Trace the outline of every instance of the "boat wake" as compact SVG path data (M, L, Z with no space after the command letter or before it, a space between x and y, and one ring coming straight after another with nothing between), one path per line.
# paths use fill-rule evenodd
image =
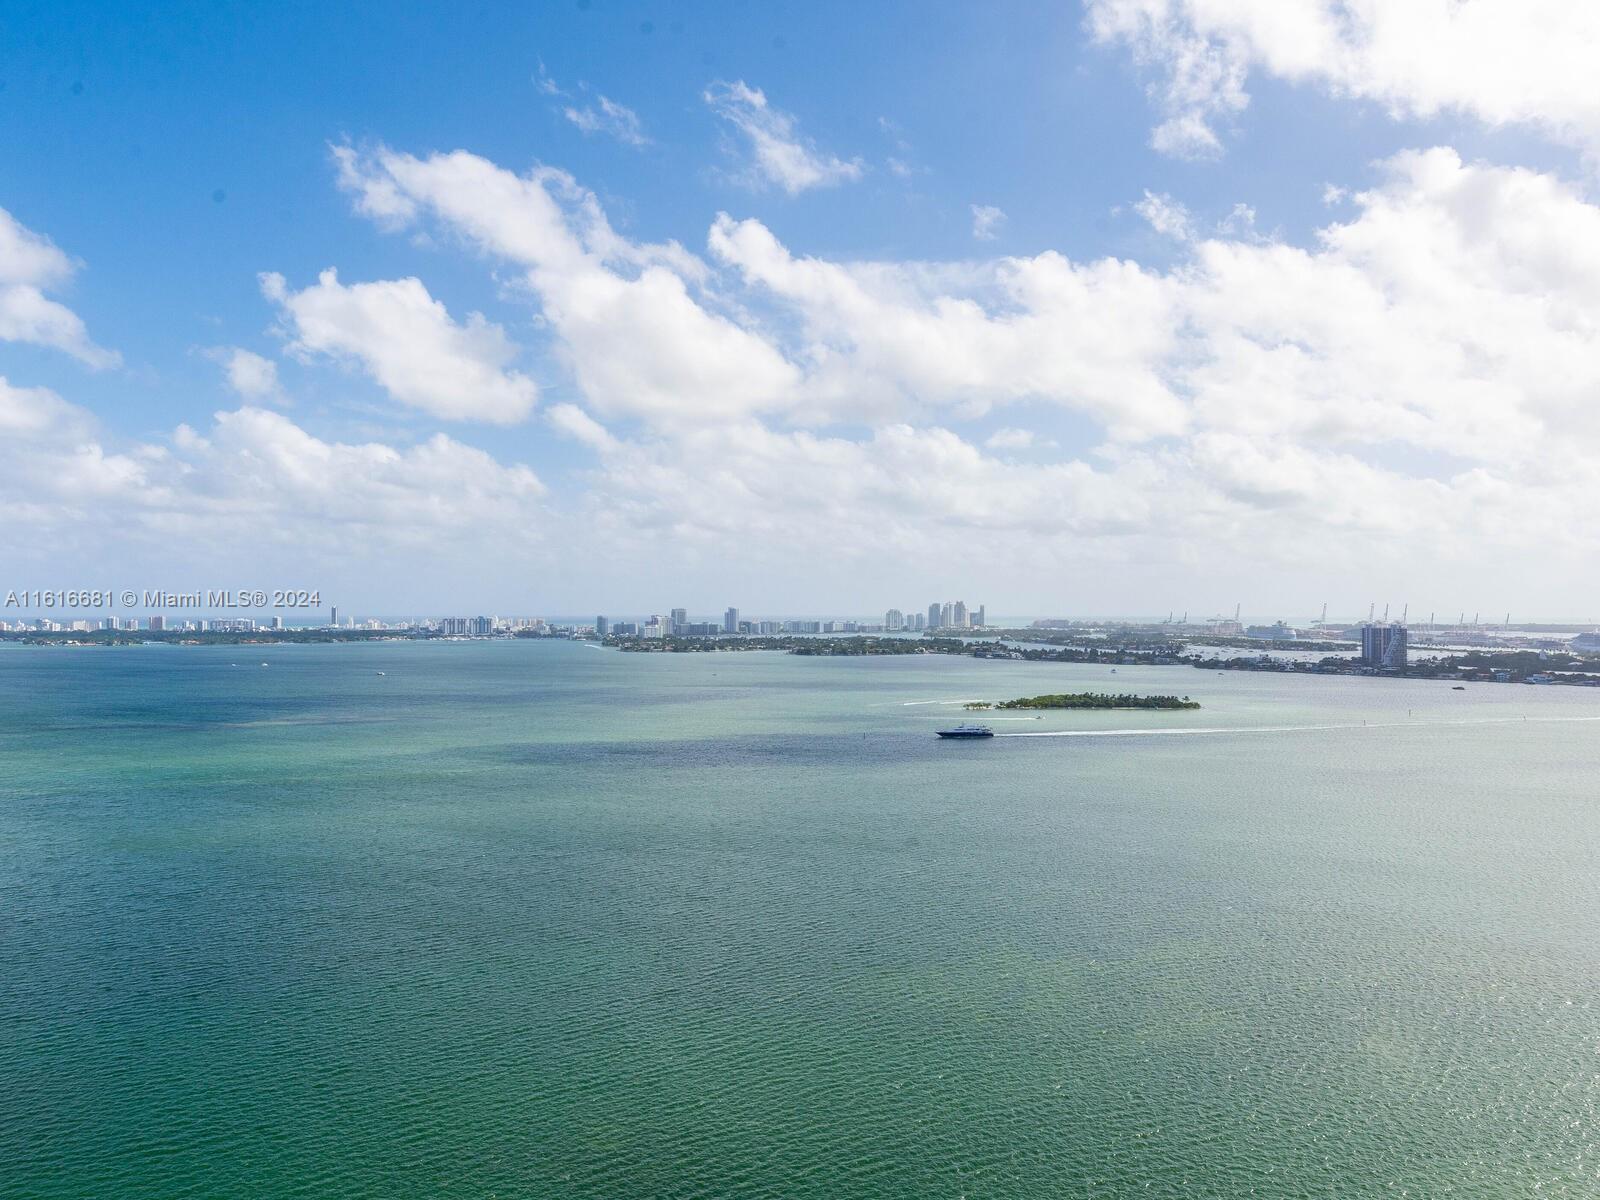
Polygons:
M1000 733L994 736L1007 738L1113 737L1188 736L1236 734L1295 733L1373 729L1413 729L1525 723L1579 723L1600 721L1600 716L1567 716L1563 717L1509 717L1438 721L1423 720L1302 725L1172 728L1139 728L1092 730L1035 731Z

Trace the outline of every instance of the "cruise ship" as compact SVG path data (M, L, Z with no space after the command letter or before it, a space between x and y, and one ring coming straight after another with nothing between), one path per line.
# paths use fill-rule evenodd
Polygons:
M960 739L991 738L995 736L993 730L984 725L962 724L950 729L936 731L938 737Z

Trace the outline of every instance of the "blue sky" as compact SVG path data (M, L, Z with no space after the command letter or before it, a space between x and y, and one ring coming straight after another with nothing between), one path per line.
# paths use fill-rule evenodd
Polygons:
M1426 300L1444 277L1463 296L1501 269L1463 322L1549 312L1591 299L1588 278L1539 279L1533 292L1474 238L1526 245L1498 214L1522 212L1517 171L1559 193L1543 227L1570 220L1581 262L1590 205L1591 112L1558 78L1519 108L1516 79L1440 89L1425 66L1449 42L1448 76L1466 80L1497 47L1492 12L1469 36L1418 39L1416 76L1375 51L1370 64L1317 24L1335 1L1294 0L1304 30L1261 17L1259 5L1109 0L1074 5L12 5L0 54L0 210L74 266L40 286L116 365L87 361L46 336L0 339L0 377L52 419L48 450L111 462L78 494L2 496L18 520L3 544L25 576L5 586L67 586L85 572L160 588L239 571L322 587L379 611L495 605L504 611L733 603L777 611L909 610L923 594L963 594L1006 611L1133 611L1230 608L1242 594L1265 613L1370 602L1523 608L1584 617L1594 548L1558 529L1538 577L1485 576L1483 559L1517 553L1515 531L1593 498L1593 479L1549 455L1583 443L1585 421L1560 433L1588 382L1519 375L1513 354L1433 326ZM575 222L585 194L629 247L674 243L693 308L756 357L732 360L715 403L687 375L596 382L630 340L616 325L573 332L592 287L633 286L649 255L631 250L583 281L531 283L549 247L521 256L472 232L467 198L412 180L405 219L374 215L370 188L462 150L506 178L557 169L567 182L549 183ZM411 280L455 356L424 364L358 322L358 286ZM741 118L753 112L824 173L807 183L765 174ZM1276 313L1324 286L1402 344L1349 333L1323 311L1281 329ZM318 447L385 447L402 456L442 435L482 492L446 505L452 469ZM277 384L248 393L229 388L222 365L237 348L273 363ZM1422 250L1440 261L1411 262L1428 204L1463 235ZM499 418L475 417L448 379L467 367ZM344 501L303 476L352 471L369 491ZM679 346L687 327L645 315L638 343ZM1396 168L1396 155L1448 150L1458 167ZM125 513L114 545L85 525L85 511ZM775 371L742 405L737 364ZM747 236L719 252L709 233L721 213ZM952 570L935 530L980 549ZM1064 285L1053 265L1123 265ZM1163 143L1162 118L1187 114L1190 142ZM213 438L214 413L267 413ZM38 467L45 451L12 434L12 452ZM840 288L869 291L851 320ZM1350 225L1346 245L1328 253L1329 226ZM1197 84L1182 65L1199 59L1217 69ZM1415 274L1390 279L1382 262L1411 263Z

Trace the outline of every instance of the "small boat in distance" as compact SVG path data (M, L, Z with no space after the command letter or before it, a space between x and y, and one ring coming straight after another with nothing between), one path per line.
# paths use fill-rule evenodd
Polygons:
M995 736L994 732L988 726L968 724L962 724L950 729L936 731L939 738L969 739L978 738L991 738Z

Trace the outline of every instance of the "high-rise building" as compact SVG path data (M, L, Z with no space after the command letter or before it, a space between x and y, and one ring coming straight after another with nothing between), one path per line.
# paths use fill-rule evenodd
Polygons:
M890 609L885 612L884 625L886 631L899 631L904 629L905 619L901 610L895 609Z
M958 601L953 604L952 623L956 628L967 628L969 624L969 617L965 602Z
M1370 623L1361 626L1362 642L1361 662L1365 666L1382 670L1403 670L1407 662L1407 630L1404 625L1382 622Z
M337 629L339 625L338 611L337 606L332 606L331 611L330 626Z
M939 627L940 623L941 605L936 602L928 607L926 618L926 627L929 629L935 629Z
M938 627L943 628L949 628L954 624L953 606L947 602L939 605Z
M270 620L270 628L274 630L282 630L284 625L282 616L273 616ZM162 620L158 616L151 618L153 629L158 627L157 623Z
M116 618L103 618L100 623L101 630L116 630L118 622Z
M916 631L923 631L926 627L926 615L920 612L913 614L911 621L911 628Z
M982 627L986 626L986 606L980 605L975 610L972 615L971 624L975 627Z
M165 626L164 616L159 615L154 615L149 618L148 626L151 631L165 631Z
M609 635L611 626L609 620L604 615L600 615L595 618L595 632L598 637L603 638Z
M673 608L670 612L670 630L673 635L679 635L687 624L687 610L683 608Z
M738 608L730 606L724 613L723 627L724 633L734 634L739 631L740 616Z

